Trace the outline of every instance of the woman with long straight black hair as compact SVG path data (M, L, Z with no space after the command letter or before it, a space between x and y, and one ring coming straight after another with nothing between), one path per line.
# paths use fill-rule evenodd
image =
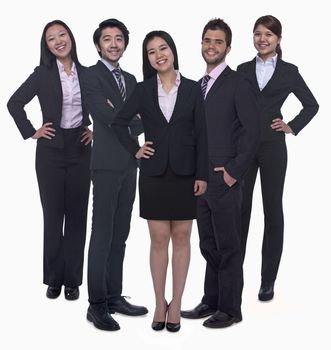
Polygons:
M44 27L41 40L40 64L28 78L11 97L8 103L8 109L24 139L31 138L37 140L36 155L36 169L44 220L44 255L43 282L48 286L46 294L48 298L56 298L60 295L62 285L65 285L65 299L72 300L79 298L79 286L82 282L83 265L88 201L90 184L89 168L92 133L87 127L90 123L87 111L82 100L79 78L83 68L79 61L77 56L75 39L69 27L63 22L55 19ZM36 95L39 100L43 119L41 128L36 129L29 120L24 108Z

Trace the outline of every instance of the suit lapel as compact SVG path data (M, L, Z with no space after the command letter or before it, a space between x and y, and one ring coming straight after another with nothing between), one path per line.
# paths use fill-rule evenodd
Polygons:
M254 89L259 92L260 92L260 90L257 79L256 72L256 58L255 58L249 63L248 68L247 75L248 75L250 79L253 84Z
M224 70L218 77L208 92L206 96L205 100L209 100L207 99L210 98L216 93L217 89L221 87L224 83L228 74L232 71L228 65Z
M50 70L51 77L49 80L49 82L53 87L57 101L56 101L59 106L60 106L60 110L62 110L62 106L63 96L62 87L61 83L60 76L56 62L52 65L52 66Z
M272 76L268 82L265 86L261 91L263 93L268 91L273 86L279 86L279 80L282 79L284 72L282 72L283 61L282 60L278 58L274 72Z
M170 123L177 119L181 114L181 112L186 101L188 101L188 97L190 92L190 90L187 85L187 80L181 74L181 80L180 84L178 88L177 96L174 108L172 115L170 119Z
M114 96L116 99L116 103L115 101L116 106L119 103L123 103L122 97L119 90L117 83L113 75L106 65L99 60L97 63L97 67L101 75L107 83L112 91L112 92L109 97L111 100L113 104L114 102Z

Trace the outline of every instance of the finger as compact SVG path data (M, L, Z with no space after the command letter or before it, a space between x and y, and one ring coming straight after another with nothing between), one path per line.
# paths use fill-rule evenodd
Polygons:
M144 150L154 153L156 151L154 149L149 147L145 147Z
M45 126L51 125L54 123L52 122L47 122L42 125Z
M154 144L153 143L152 141L146 141L144 145Z
M214 171L217 172L224 171L224 167L218 167L214 168Z

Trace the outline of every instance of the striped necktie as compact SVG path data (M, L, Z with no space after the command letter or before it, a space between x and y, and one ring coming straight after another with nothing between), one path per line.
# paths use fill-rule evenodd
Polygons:
M203 97L205 98L208 82L209 81L211 77L209 75L205 75L202 79L201 88Z
M121 69L119 68L115 68L117 69L113 69L112 72L114 75L117 81L118 86L120 91L120 93L123 99L124 102L126 98L126 93L125 88L123 84L121 74Z

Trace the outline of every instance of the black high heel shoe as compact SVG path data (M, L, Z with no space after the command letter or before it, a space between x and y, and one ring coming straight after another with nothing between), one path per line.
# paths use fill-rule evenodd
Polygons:
M176 323L168 322L166 322L166 329L170 332L178 332L180 330L181 326L180 322ZM168 310L169 308L169 307L171 303L168 306Z
M159 331L164 329L166 324L166 316L168 309L168 304L169 303L165 302L166 307L165 308L165 314L164 316L165 320L163 321L154 321L154 319L151 325L151 328L156 331Z

